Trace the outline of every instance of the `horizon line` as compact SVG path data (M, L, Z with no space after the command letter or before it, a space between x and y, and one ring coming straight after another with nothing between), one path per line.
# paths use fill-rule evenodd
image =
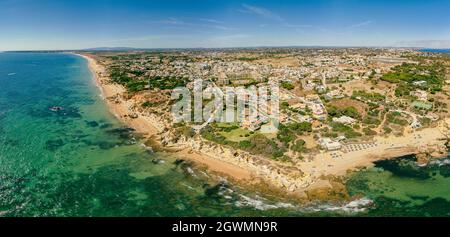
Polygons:
M247 49L270 48L283 48L287 49L292 48L351 48L386 48L409 49L450 49L450 48L423 47L397 46L334 46L312 45L307 46L297 45L293 45L291 46L239 46L217 47L177 47L145 48L121 46L117 47L98 47L79 49L42 49L6 50L0 51L0 52L57 52L90 51L128 51L151 50L202 50L225 49Z

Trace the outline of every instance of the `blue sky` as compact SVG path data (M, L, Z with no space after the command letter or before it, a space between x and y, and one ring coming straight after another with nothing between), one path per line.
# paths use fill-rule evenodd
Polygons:
M57 49L75 49L106 46L111 48L120 46L152 48L193 47L275 46L406 46L450 48L450 1L446 0L372 0L358 1L354 0L276 1L253 0L236 1L232 0L226 1L217 0L183 1L168 0L164 1L86 0L38 0L0 0L0 50Z

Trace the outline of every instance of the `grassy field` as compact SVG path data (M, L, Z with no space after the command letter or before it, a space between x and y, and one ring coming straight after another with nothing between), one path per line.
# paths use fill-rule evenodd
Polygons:
M228 132L221 132L219 133L227 139L227 140L235 142L239 142L241 141L248 140L253 134L248 130L240 128L238 128Z

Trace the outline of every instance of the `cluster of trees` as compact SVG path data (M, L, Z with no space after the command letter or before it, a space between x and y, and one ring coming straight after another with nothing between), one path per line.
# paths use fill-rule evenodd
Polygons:
M408 125L408 121L404 119L401 117L401 113L397 112L390 112L392 113L388 113L386 119L389 123L391 123L399 125L404 126Z
M353 91L352 98L353 99L357 98L355 97L360 97L366 99L366 100L370 100L373 102L380 102L385 100L385 96L381 94L374 92L368 92L361 90L357 90L359 91Z
M425 64L420 65L404 63L404 64L394 67L392 71L382 76L382 80L390 82L399 84L395 92L398 97L409 95L410 91L415 89L418 87L428 90L432 93L442 90L445 78L445 67L441 63ZM413 86L412 83L416 81L425 81L427 85L421 86Z
M426 81L430 84L441 84L443 79L442 77L445 73L445 69L442 64L436 63L429 65L420 65L404 63L401 65L397 66L392 69L392 71L384 75L383 75L381 79L390 82L396 83L402 81L408 82L421 81Z
M156 76L144 79L140 77L144 74L139 71L133 71L127 70L118 66L110 67L110 76L112 81L125 86L130 92L135 92L143 90L148 86L152 89L156 89L157 88L163 90L169 89L173 89L180 86L184 86L188 83L188 78L179 76Z
M229 127L220 127L212 125L209 125L202 129L201 134L203 138L222 145L227 145L237 149L241 149L249 152L252 154L260 155L274 159L283 160L284 154L289 146L293 151L301 152L306 150L306 145L304 140L297 140L297 136L307 132L312 132L312 127L311 123L305 122L300 123L291 123L287 125L280 124L276 139L270 139L263 135L258 133L254 134L246 140L238 142L228 140L219 132L226 131L230 131L237 128L234 125Z
M260 59L256 57L239 57L238 60L243 61L254 61Z
M110 77L112 81L122 85L126 87L130 92L136 92L144 89L147 84L147 82L142 80L137 79L137 76L132 73L132 72L116 66L117 67L114 67L110 68ZM130 75L134 75L135 76L130 76Z
M148 83L151 89L162 89L160 90L173 89L179 87L186 86L189 80L185 77L177 76L163 76L165 77L159 76L155 76L148 79Z
M416 89L412 85L405 83L399 83L396 88L395 91L395 96L397 97L401 97L410 96L410 92Z
M201 130L201 136L206 139L216 143L224 145L228 145L235 146L236 144L235 142L229 141L223 135L219 134L215 128L211 126L208 125Z
M365 124L370 125L379 125L381 124L381 120L378 119L378 117L372 116L367 116L361 121Z
M277 143L269 139L265 136L261 134L255 134L248 139L238 142L228 140L218 132L223 131L228 131L231 129L236 129L234 126L223 128L209 125L202 129L201 134L202 137L210 141L223 145L227 145L232 147L236 149L241 149L249 152L252 154L260 155L274 159L278 159L281 158L286 150L284 147L276 145Z
M367 127L362 129L364 130L363 131L365 135L372 136L377 135L377 132Z
M362 134L358 132L354 131L355 130L351 127L347 125L339 123L334 123L334 122L330 124L334 132L341 133L345 135L345 137L350 139L353 138L362 136Z
M304 140L300 139L296 141L291 147L292 150L298 152L302 152L306 151L307 147L306 149L306 142Z
M303 122L299 123L291 123L286 125L280 124L278 129L277 138L279 141L283 143L287 146L289 146L289 143L293 141L297 138L298 135L302 135L306 132L312 132L312 127L311 123L307 122Z
M360 119L361 117L360 113L358 111L355 107L352 106L341 109L334 106L330 106L327 110L328 114L333 117L337 117L346 116L351 117L355 119Z
M265 136L261 134L256 134L249 139L250 140L245 140L240 142L239 145L240 148L249 152L253 154L261 155L273 158L273 159L277 159L283 156L284 152L286 152L286 149L282 147L279 147L274 141L269 139Z
M288 82L282 82L281 84L282 88L289 90L290 90L294 89L294 85Z

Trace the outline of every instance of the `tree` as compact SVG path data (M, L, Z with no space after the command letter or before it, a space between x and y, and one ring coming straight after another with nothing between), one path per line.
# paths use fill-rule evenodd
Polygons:
M302 152L306 150L305 144L307 143L304 140L300 139L301 140L297 140L291 147L292 150L298 152Z
M290 84L292 83L286 82L282 82L281 85L284 89L290 90L294 89L294 85Z

